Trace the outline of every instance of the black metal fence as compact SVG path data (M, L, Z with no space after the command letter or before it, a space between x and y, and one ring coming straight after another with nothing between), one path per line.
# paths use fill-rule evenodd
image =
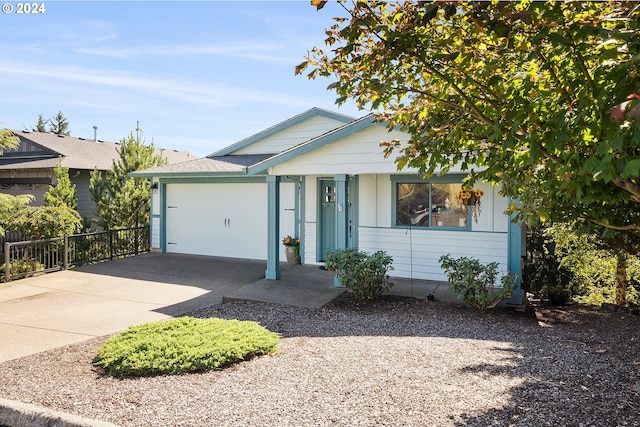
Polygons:
M1 277L5 282L15 279L68 268L79 265L104 261L135 255L150 251L150 234L149 227L140 227L74 235L48 239L14 242L4 241L4 263Z

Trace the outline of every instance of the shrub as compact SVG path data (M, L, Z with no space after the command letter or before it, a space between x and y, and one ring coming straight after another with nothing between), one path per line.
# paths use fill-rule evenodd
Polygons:
M501 276L501 287L496 289L495 285L498 274L498 263L494 262L487 264L482 264L476 259L464 257L454 259L448 254L440 257L440 261L441 267L445 272L451 285L451 289L456 293L459 299L475 308L483 310L494 308L501 302L510 296L515 286L515 277L509 274Z
M598 305L605 303L615 303L616 287L616 256L609 251L600 249L597 244L597 235L579 235L574 232L570 224L559 224L544 230L556 243L556 254L560 260L560 266L571 272L571 279L568 285L575 301L583 304ZM640 257L629 255L627 259L627 277L629 284L627 290L626 301L628 305L635 306L640 305L639 291L640 271Z
M162 374L176 374L212 370L255 356L277 352L279 340L278 334L269 331L255 322L212 318L208 319L196 319L189 316L169 320L149 323L132 327L106 341L98 350L94 364L104 368L107 375L116 376L146 376Z
M25 240L37 240L74 234L80 228L81 218L79 214L74 210L64 205L58 206L26 206L22 208L9 219L5 221L4 227L8 230L21 233Z
M573 277L572 273L566 268L561 266L561 260L556 253L556 243L552 237L545 228L534 228L527 231L526 250L526 260L523 273L522 282L523 289L538 295L547 293L549 287L568 287Z
M372 300L378 298L386 291L393 287L393 283L389 282L389 277L387 272L392 269L392 258L383 251L378 251L372 254L359 251L353 248L348 248L329 252L327 256L326 268L330 271L335 271L340 282L357 298L363 300Z
M36 275L37 273L45 270L45 265L39 262L34 261L32 260L20 259L14 261L10 263L10 273L11 277L28 277L32 275ZM2 264L0 267L0 281L4 281L5 274L6 264Z

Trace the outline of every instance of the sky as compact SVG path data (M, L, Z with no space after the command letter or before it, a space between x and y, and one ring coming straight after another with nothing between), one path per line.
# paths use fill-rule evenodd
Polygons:
M3 0L3 11L0 15L0 129L29 130L34 128L41 113L46 120L61 111L68 119L71 136L93 139L96 125L99 140L118 142L134 131L138 121L147 142L162 148L188 151L197 156L205 156L311 108L318 107L356 117L366 115L351 102L339 107L335 104L336 93L325 89L334 80L326 78L311 79L294 74L294 68L314 46L324 47L325 30L332 25L334 16L345 16L346 12L334 1L318 11L307 1L36 1L45 7L36 14L18 14L19 1Z

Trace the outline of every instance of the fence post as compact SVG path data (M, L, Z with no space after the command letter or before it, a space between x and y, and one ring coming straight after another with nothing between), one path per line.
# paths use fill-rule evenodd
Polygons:
M63 243L64 241L63 248L63 267L66 271L68 269L69 263L68 248L69 250L68 241L68 236L64 234Z
M9 282L11 277L10 272L10 255L9 250L10 252L10 246L9 242L5 242L4 246L5 252L5 282Z
M113 260L113 254L114 250L113 245L113 230L109 230L109 244L110 256L110 260Z
M139 251L139 227L136 227L134 230L135 248L135 255L138 255Z

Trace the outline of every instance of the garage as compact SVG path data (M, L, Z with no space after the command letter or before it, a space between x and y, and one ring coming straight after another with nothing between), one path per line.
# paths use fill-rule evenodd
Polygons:
M227 183L185 183L166 184L165 212L166 224L166 252L228 257L266 260L268 247L267 234L267 183ZM283 235L294 234L295 225L294 186L290 184L281 185L281 195L280 230Z

